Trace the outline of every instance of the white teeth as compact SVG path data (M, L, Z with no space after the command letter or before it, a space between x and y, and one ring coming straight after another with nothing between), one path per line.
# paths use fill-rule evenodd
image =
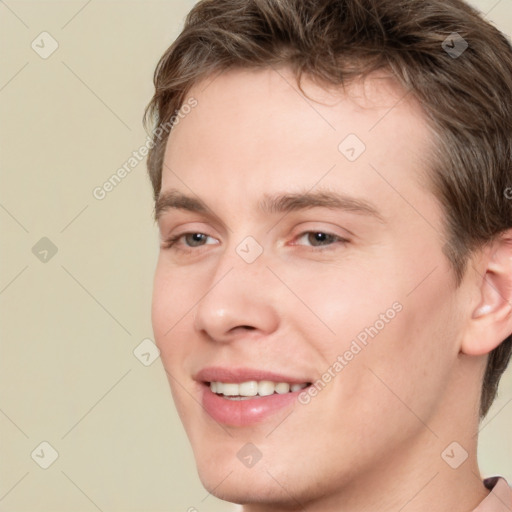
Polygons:
M287 393L290 391L290 384L286 383L279 383L275 385L275 390L278 394L282 394Z
M224 383L222 386L222 393L227 396L238 396L240 395L239 390L239 384L235 383ZM218 385L217 383L217 387L218 389Z
M256 396L258 393L259 388L258 383L257 381L247 381L249 382L244 382L239 384L239 395L244 396Z
M258 394L261 396L268 396L274 393L275 389L275 385L273 382L269 381L260 381L258 384Z
M212 392L226 396L233 400L238 400L258 395L261 396L268 396L275 393L280 394L297 391L306 387L308 383L294 384L283 382L278 383L270 381L264 380L262 381L248 381L240 383L236 383L210 382L210 388Z

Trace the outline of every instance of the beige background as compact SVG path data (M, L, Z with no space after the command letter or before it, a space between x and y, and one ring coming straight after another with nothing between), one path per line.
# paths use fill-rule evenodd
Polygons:
M1 342L0 393L0 511L145 511L229 511L232 507L207 494L198 480L191 451L173 405L160 359L146 367L132 353L145 338L152 338L150 311L152 277L157 255L157 232L152 221L152 199L144 162L139 163L123 181L101 201L93 198L92 189L103 184L147 139L141 124L142 112L152 93L152 74L157 60L178 32L192 1L0 1L0 162L3 184L0 190L0 223L2 231L0 282ZM484 423L480 439L480 459L483 475L502 474L512 481L512 374L509 370L501 386L500 395ZM510 36L512 32L512 0L481 0L472 2ZM34 39L43 52L40 33L46 30L59 44L57 51L44 60L30 46ZM49 238L59 251L45 263L38 259L31 249L43 236ZM46 470L37 465L49 460L49 449L38 445L45 440L58 452L58 459ZM50 49L50 40L45 38L44 49Z

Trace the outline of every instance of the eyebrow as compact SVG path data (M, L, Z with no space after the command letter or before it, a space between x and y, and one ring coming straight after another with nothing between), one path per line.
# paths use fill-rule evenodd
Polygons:
M307 191L302 193L265 194L258 204L258 208L260 212L268 214L288 213L318 207L341 210L371 217L385 224L383 216L373 204L362 198L358 198L332 191ZM167 210L181 210L204 214L215 219L220 220L218 216L208 207L204 201L197 197L189 196L175 189L171 189L160 194L155 204L155 220L158 221Z

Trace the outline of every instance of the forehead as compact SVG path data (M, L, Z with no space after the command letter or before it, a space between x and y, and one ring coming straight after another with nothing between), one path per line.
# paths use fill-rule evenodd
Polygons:
M400 189L412 198L409 188L424 182L432 147L432 132L422 108L411 93L400 86L386 73L370 75L345 87L321 84L304 75L301 91L291 70L282 68L257 70L235 69L211 75L193 86L186 97L197 100L197 106L182 117L169 136L164 159L162 190L172 187L201 195L220 190L233 201L242 204L241 191L256 198L268 190L301 189L320 183L326 187L342 188L349 193L371 192L371 188L384 193L384 198Z
M294 116L306 118L313 113L334 131L343 127L343 122L356 123L358 119L354 116L348 119L339 116L345 107L345 115L350 108L353 113L374 121L370 128L376 128L383 119L382 114L387 114L393 111L395 120L402 122L407 118L413 118L417 122L426 121L426 115L411 90L404 89L389 72L383 71L370 73L366 78L359 77L345 84L332 84L303 73L299 84L293 71L287 67L279 68L249 69L242 68L221 71L207 76L194 84L189 91L187 96L196 98L199 102L199 109L202 121L206 121L215 115L236 111L271 121L268 117L269 113L290 115L293 110ZM239 117L237 122L242 123L244 118ZM189 117L198 120L198 115ZM177 126L173 134L180 130ZM226 116L219 116L219 121ZM272 127L268 124L265 129Z

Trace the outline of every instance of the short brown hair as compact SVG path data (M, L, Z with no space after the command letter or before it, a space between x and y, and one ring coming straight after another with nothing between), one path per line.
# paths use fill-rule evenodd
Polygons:
M340 85L378 70L390 70L401 85L412 93L422 106L435 133L437 150L430 175L430 187L445 211L445 240L443 251L452 265L457 286L461 283L471 254L512 226L512 202L505 193L512 185L512 49L507 39L472 8L461 0L201 0L188 15L182 32L160 59L154 74L155 93L145 112L144 123L161 126L177 115L190 88L201 79L230 68L264 68L286 65L295 71L299 87L302 73L330 84ZM508 364L512 350L512 335L489 354L483 382L480 404L480 417L485 416L495 397L501 376ZM148 155L148 169L156 201L160 192L163 160L168 133L163 137L153 132L153 146Z

